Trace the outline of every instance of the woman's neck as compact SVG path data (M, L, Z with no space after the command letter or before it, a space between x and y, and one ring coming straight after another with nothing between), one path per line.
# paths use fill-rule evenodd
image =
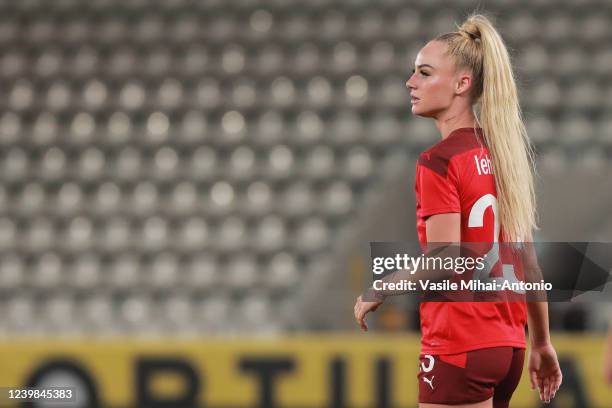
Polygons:
M474 115L471 110L463 110L461 114L453 114L449 112L447 115L441 115L442 117L436 118L436 126L440 132L443 140L447 138L450 133L454 130L459 128L474 127L476 122Z

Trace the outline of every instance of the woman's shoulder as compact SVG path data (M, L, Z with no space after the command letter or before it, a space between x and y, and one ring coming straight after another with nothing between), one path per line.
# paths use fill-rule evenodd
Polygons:
M478 136L473 132L466 131L457 133L452 136L440 141L423 152L419 156L419 160L428 161L434 160L435 161L442 160L449 161L454 157L469 152L474 149L486 149L486 147Z

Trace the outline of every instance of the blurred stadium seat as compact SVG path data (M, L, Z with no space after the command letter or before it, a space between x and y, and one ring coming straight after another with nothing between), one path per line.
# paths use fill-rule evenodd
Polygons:
M277 313L279 304L288 308L313 265L328 265L337 238L367 204L376 187L403 164L437 140L439 134L431 122L409 116L409 96L404 86L416 54L426 39L452 28L461 17L460 10L440 10L441 2L418 2L409 7L397 0L384 0L375 7L364 1L311 0L292 13L293 2L149 2L121 1L1 2L0 108L0 288L7 291L27 291L8 300L6 330L20 332L47 330L131 332L149 324L179 332L239 330L273 332L294 323ZM597 171L609 162L612 151L612 88L609 84L612 53L607 45L611 31L606 14L593 10L598 1L584 1L574 10L546 0L522 2L520 9L511 1L497 0L490 6L506 16L500 24L515 56L527 126L538 153L542 171L564 171L574 165ZM53 290L53 296L39 302L27 289ZM59 315L72 317L65 328ZM191 319L201 320L201 326L190 327ZM460 1L460 7L471 7L471 1Z

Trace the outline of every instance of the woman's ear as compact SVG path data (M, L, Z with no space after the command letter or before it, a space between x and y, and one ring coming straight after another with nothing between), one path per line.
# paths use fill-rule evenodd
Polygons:
M469 93L472 83L472 78L470 74L468 73L463 72L459 73L455 88L455 93L458 95Z

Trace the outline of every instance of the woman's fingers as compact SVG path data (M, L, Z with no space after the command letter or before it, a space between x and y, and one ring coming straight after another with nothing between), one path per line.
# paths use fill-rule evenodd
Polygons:
M537 386L537 376L536 372L532 370L532 371L529 372L529 376L532 390L535 390Z
M361 296L359 296L356 303L354 307L354 312L355 318L357 322L364 331L368 331L368 327L365 321L365 317L366 311L364 307L363 303L361 300Z
M544 389L543 391L544 397L544 401L549 404L550 400L551 389L550 384L550 379L548 376L543 378L543 385Z
M354 312L356 321L358 322L364 331L368 331L368 326L365 321L365 317L368 312L375 312L382 303L383 302L365 302L362 300L362 296L359 296L354 307Z
M363 305L364 304L360 304L357 315L358 317L358 322L363 330L366 331L368 330L368 327L365 321L366 310L365 309Z
M364 331L368 331L368 327L366 321L365 323L365 318L362 318L360 322L361 326L361 327Z
M554 398L556 394L556 393L560 387L562 380L562 376L560 372L556 374L554 380L554 385L552 388L552 394L551 398Z
M539 395L541 400L543 401L544 399L543 388L543 381L542 377L538 377L537 379Z

